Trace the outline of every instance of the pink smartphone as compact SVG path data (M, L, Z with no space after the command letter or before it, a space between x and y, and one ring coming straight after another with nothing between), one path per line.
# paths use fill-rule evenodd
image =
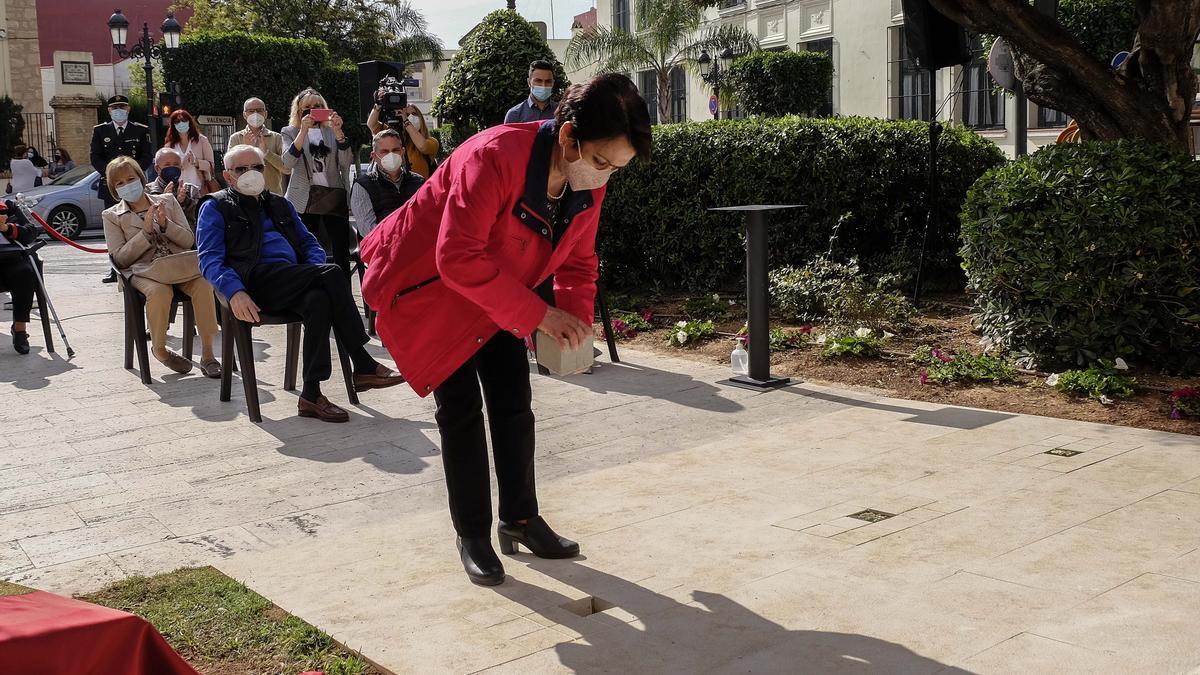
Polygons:
M314 108L310 110L310 115L315 122L323 122L328 121L333 113L333 109L321 108Z

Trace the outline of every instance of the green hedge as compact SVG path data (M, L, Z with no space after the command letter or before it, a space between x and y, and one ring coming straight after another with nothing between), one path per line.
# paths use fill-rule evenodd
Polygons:
M1142 142L1123 141L1052 146L988 174L971 189L963 211L963 258L970 285L979 293L976 305L984 334L1002 346L1033 354L1043 368L1090 364L1101 358L1123 357L1192 373L1200 368L1200 166L1188 156Z
M772 266L801 266L830 247L830 238L837 226L836 258L857 257L867 274L897 273L911 280L925 219L927 184L928 125L923 122L857 118L789 118L729 120L654 126L653 160L636 162L613 176L603 210L600 246L605 275L612 288L702 291L736 284L744 269L742 216L708 211L712 207L759 203L804 204L805 209L768 215ZM942 136L940 228L930 233L927 278L961 277L958 255L958 215L968 187L984 172L1004 161L997 146L969 131L951 127Z
M779 52L757 51L737 59L730 68L729 81L734 97L748 113L756 115L779 116L790 114L811 114L827 100L832 87L833 64L830 55L816 52Z

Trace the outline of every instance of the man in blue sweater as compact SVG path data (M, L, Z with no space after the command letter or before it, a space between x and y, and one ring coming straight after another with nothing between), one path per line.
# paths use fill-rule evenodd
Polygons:
M368 340L347 279L338 266L326 263L326 254L316 238L306 228L292 205L284 197L265 191L264 156L261 150L251 145L235 145L224 154L224 177L230 187L203 198L197 220L197 245L202 273L220 294L226 298L237 319L257 324L260 312L294 312L303 318L303 385L298 404L298 415L330 422L347 422L349 414L321 394L320 384L331 376L329 334L331 327L347 351L354 366L354 385L357 391L394 386L403 382L403 377L375 361L364 348Z

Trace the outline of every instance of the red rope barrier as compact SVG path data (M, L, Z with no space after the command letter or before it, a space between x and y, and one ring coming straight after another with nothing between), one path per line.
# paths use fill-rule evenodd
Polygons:
M77 243L68 238L63 236L47 223L37 214L30 210L28 213L50 234L55 238L85 252L100 254L107 254L108 250L87 247Z

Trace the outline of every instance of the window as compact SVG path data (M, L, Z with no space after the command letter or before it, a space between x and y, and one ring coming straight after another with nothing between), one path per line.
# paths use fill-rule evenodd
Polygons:
M891 38L889 69L891 76L889 99L890 116L895 119L916 119L930 121L932 114L930 99L934 91L934 83L930 72L916 67L914 61L909 56L903 27L896 27L889 34Z
M1066 114L1055 110L1039 106L1037 117L1037 128L1062 128L1067 126L1069 119Z
M627 32L631 32L631 23L630 0L613 0L613 16L612 25L614 29L618 28Z
M670 122L681 122L687 120L686 79L686 73L682 68L676 67L671 72ZM653 125L660 123L658 116L658 98L657 75L656 71L641 71L639 75L639 90L647 105L650 119Z
M642 71L639 75L639 89L643 99L646 103L651 123L658 124L657 84L657 75L655 71Z
M834 57L833 48L833 38L820 39L802 44L802 50L807 51L827 54L832 61ZM824 103L815 111L815 115L821 117L828 117L833 115L833 87L831 86ZM834 78L836 81L836 65L835 63Z
M963 77L962 122L964 126L975 129L1005 129L1005 97L997 88L987 70L987 61L979 38L973 38L972 43L973 60L964 68Z
M732 9L745 6L747 0L721 0L719 4L719 9L722 10Z
M686 90L686 74L682 68L678 67L671 70L671 104L670 108L671 116L671 122L682 122L687 119Z

